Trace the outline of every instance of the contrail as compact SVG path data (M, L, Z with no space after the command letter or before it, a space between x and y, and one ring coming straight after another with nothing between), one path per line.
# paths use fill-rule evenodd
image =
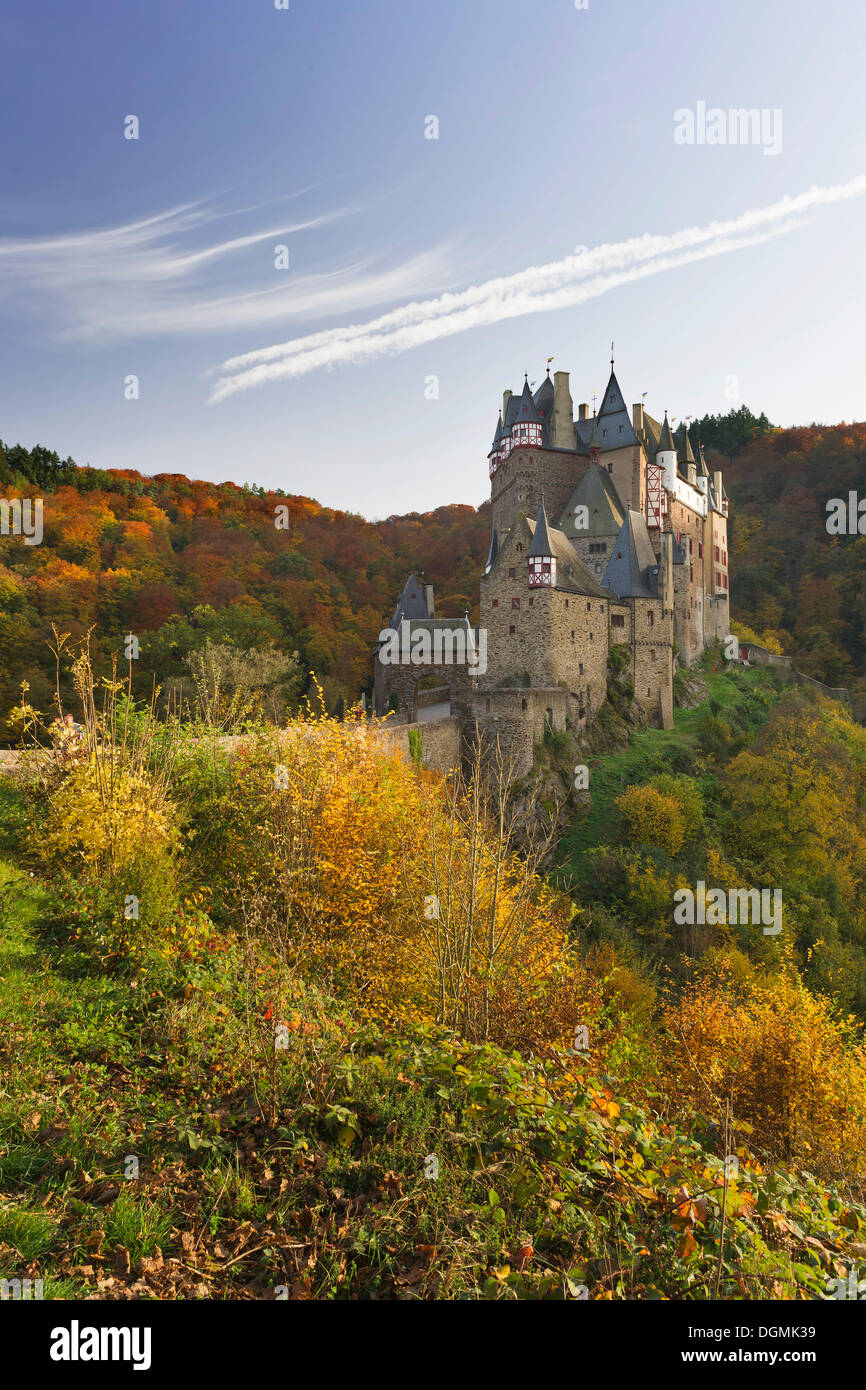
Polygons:
M427 300L412 302L366 323L324 330L226 360L209 399L213 403L270 381L297 378L314 371L347 364L359 365L478 327L524 315L574 306L630 282L701 260L766 242L802 226L809 211L866 194L866 175L860 175L841 185L819 186L729 219L664 235L647 234L616 243L606 243L579 254Z

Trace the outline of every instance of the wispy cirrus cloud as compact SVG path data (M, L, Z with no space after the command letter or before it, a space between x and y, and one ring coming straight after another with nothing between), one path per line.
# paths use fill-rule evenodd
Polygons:
M358 261L306 274L275 272L271 248L295 234L318 229L350 215L355 209L347 208L215 240L211 228L220 221L258 211L258 207L218 211L197 201L168 209L152 217L112 227L40 237L0 238L0 296L26 296L27 306L50 320L53 330L62 340L99 341L140 336L164 336L260 328L301 318L312 319L339 311L367 309L437 287L447 275L444 249L426 252L384 269L371 261ZM256 260L246 254L258 248Z
M341 365L360 365L481 326L520 316L574 306L628 283L705 259L754 246L794 231L818 208L866 195L866 176L860 175L841 185L819 186L728 219L663 235L643 235L615 243L606 243L556 261L430 299L412 302L370 321L308 334L225 360L209 397L212 403L273 381L288 380Z

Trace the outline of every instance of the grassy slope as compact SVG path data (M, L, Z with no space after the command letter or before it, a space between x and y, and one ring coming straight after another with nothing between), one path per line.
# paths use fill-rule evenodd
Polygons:
M273 1298L281 1285L295 1298L576 1297L704 1298L735 1297L820 1297L827 1274L846 1269L854 1256L845 1246L866 1226L866 1211L805 1177L767 1176L742 1153L740 1180L725 1190L717 1134L709 1124L688 1134L667 1125L584 1073L577 1056L551 1067L433 1037L392 1038L342 1025L296 1037L281 1063L277 1125L263 1125L240 1058L241 1036L229 986L215 979L187 1007L165 999L145 1006L127 981L88 974L84 959L44 929L48 891L12 864L21 816L14 792L0 783L0 857L0 1067L0 1277L43 1277L46 1297L161 1298ZM139 1179L124 1176L126 1154L140 1157ZM726 1202L725 1244L719 1261L722 1202ZM426 1176L431 1154L440 1162L438 1179Z

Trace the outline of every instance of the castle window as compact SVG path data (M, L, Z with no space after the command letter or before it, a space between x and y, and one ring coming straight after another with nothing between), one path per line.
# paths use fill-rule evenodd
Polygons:
M498 599L494 598L492 601L491 605L493 608L497 607L499 603Z
M514 635L516 631L516 629L514 625L513 624L509 626L509 635Z
M655 649L651 649L650 653L650 657L651 661L655 661L656 657L656 654Z
M594 636L594 635L592 631L590 631L589 636L589 640L593 642Z
M517 545L517 549L518 553L523 551L523 547L522 543L521 543Z
M579 674L582 675L584 670L583 663L579 663Z
M571 632L571 640L574 641L575 639L575 632L573 629Z
M516 572L514 567L509 568L508 575L510 579L514 579L516 576Z
M570 608L569 607L569 599L567 598L566 597L565 604L566 609Z
M519 597L512 597L511 604L512 610L519 609L520 607L520 601Z
M587 611L591 611L591 601L587 601L586 607Z
M612 627L623 628L625 620L623 614L614 614L612 617Z
M601 603L599 611L603 614L604 610L604 605L602 604Z
M654 626L654 614L651 609L647 614L647 625L651 627Z
M526 698L522 698L521 706L524 713L527 709L527 702Z
M715 545L714 548L714 558L718 563L720 556L720 551L719 546Z
M693 582L694 580L694 569L693 565L690 565L690 581Z
M699 543L698 552L699 550L699 558L703 558L703 547L701 543Z
M601 567L600 563L596 562L594 567L596 575L601 576Z

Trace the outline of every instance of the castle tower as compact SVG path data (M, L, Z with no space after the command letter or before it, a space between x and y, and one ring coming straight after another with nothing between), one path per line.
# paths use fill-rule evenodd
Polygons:
M511 449L528 446L541 447L543 442L543 417L537 406L528 382L527 373L523 390L518 404L515 421L511 429Z
M677 471L677 454L668 419L666 410L661 435L655 458L655 462L662 470L664 485L669 491L674 491Z
M549 587L556 588L556 560L553 549L543 497L539 507L533 539L528 553L528 584L530 588Z

